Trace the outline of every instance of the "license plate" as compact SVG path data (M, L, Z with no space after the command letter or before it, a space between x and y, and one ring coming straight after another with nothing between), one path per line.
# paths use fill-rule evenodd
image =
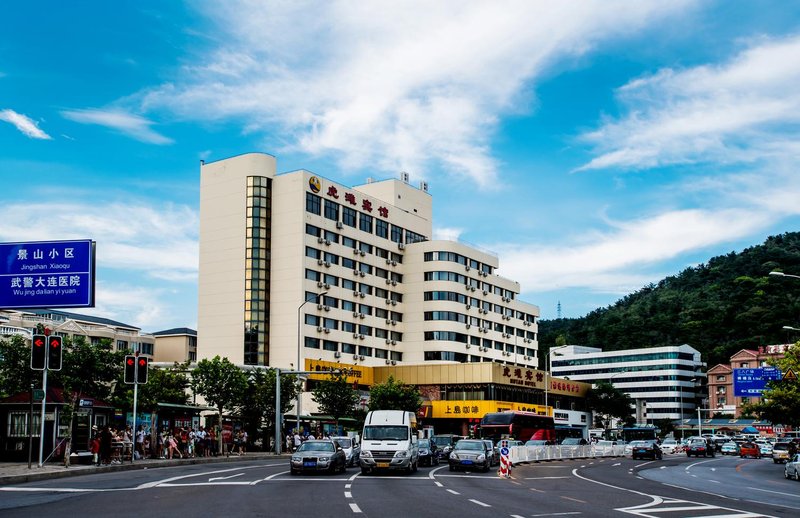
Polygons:
M376 464L378 468L388 468L390 464L391 463L385 462L377 462Z
M473 464L473 461L469 460L464 460L463 459L462 464L466 465L470 465Z
M317 464L316 461L305 461L303 464L304 467L316 467Z

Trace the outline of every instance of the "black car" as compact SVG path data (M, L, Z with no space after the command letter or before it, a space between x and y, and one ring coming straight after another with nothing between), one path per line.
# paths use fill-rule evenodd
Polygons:
M690 439L686 449L687 457L695 456L714 457L716 448L714 443L705 439L699 438L697 439Z
M431 466L439 464L439 448L431 439L421 439L418 441L419 457L418 463L421 465Z
M653 460L662 460L662 452L656 441L635 441L631 444L632 450L631 448L632 459L640 459L649 458Z
M437 447L437 453L440 459L447 460L453 447L461 438L460 436L452 434L438 434L431 437L431 442L435 443Z
M490 471L490 465L491 459L489 455L489 446L482 440L478 439L472 440L468 439L464 439L457 442L450 454L448 461L450 471L454 471L457 469L474 469L486 472Z

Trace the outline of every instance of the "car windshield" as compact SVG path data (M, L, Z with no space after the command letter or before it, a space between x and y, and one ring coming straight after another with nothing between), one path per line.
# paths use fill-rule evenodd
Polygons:
M456 450L468 450L483 451L485 448L483 443L479 441L464 441L462 440L457 443L455 447Z
M307 441L299 447L298 451L302 452L307 451L312 451L333 452L335 451L333 443L329 442L319 441Z
M351 439L347 438L338 439L338 438L334 440L338 446L344 449L348 449L352 448L352 443Z
M639 440L641 441L633 441L629 444L633 447L636 447L649 446L651 443L647 441Z
M434 436L431 440L438 446L447 446L451 444L452 444L452 438L449 436Z
M580 445L582 440L579 438L567 438L563 440L561 444L564 445Z
M383 426L369 425L364 428L364 440L408 440L409 428L404 426Z
M526 447L527 446L533 446L546 445L548 441L544 440L530 440L525 442Z
M773 450L788 450L789 448L789 444L787 443L777 443L773 446Z
M674 439L665 439L663 443L664 445L671 444L677 444L677 441Z
M421 448L430 448L430 440L426 439L422 439L418 441L418 447Z

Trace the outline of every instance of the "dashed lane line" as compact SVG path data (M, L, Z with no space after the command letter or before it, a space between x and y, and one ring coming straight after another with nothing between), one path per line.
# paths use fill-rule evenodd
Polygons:
M452 494L456 495L460 495L460 493L454 490L450 489L446 489L446 491L450 492Z
M469 501L474 503L483 507L491 507L491 505L474 499L469 499Z
M352 493L348 491L345 491L344 493L344 497L349 499L352 498Z
M353 503L350 503L349 505L353 513L362 513L362 512L357 504Z

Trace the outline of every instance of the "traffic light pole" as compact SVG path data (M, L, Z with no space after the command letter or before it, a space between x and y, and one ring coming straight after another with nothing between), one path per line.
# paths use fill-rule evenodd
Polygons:
M136 444L136 435L137 431L136 426L137 409L138 391L138 381L136 379L138 372L135 372L135 380L137 381L134 385L133 417L132 421L131 454L131 464L134 460L134 451ZM124 444L123 449L122 461L124 461ZM151 436L152 434L152 428L151 430Z
M38 467L41 468L43 464L44 437L45 433L45 413L46 409L47 385L48 369L43 369L43 376L42 389L44 393L44 397L42 398L41 411L41 419L39 449Z

